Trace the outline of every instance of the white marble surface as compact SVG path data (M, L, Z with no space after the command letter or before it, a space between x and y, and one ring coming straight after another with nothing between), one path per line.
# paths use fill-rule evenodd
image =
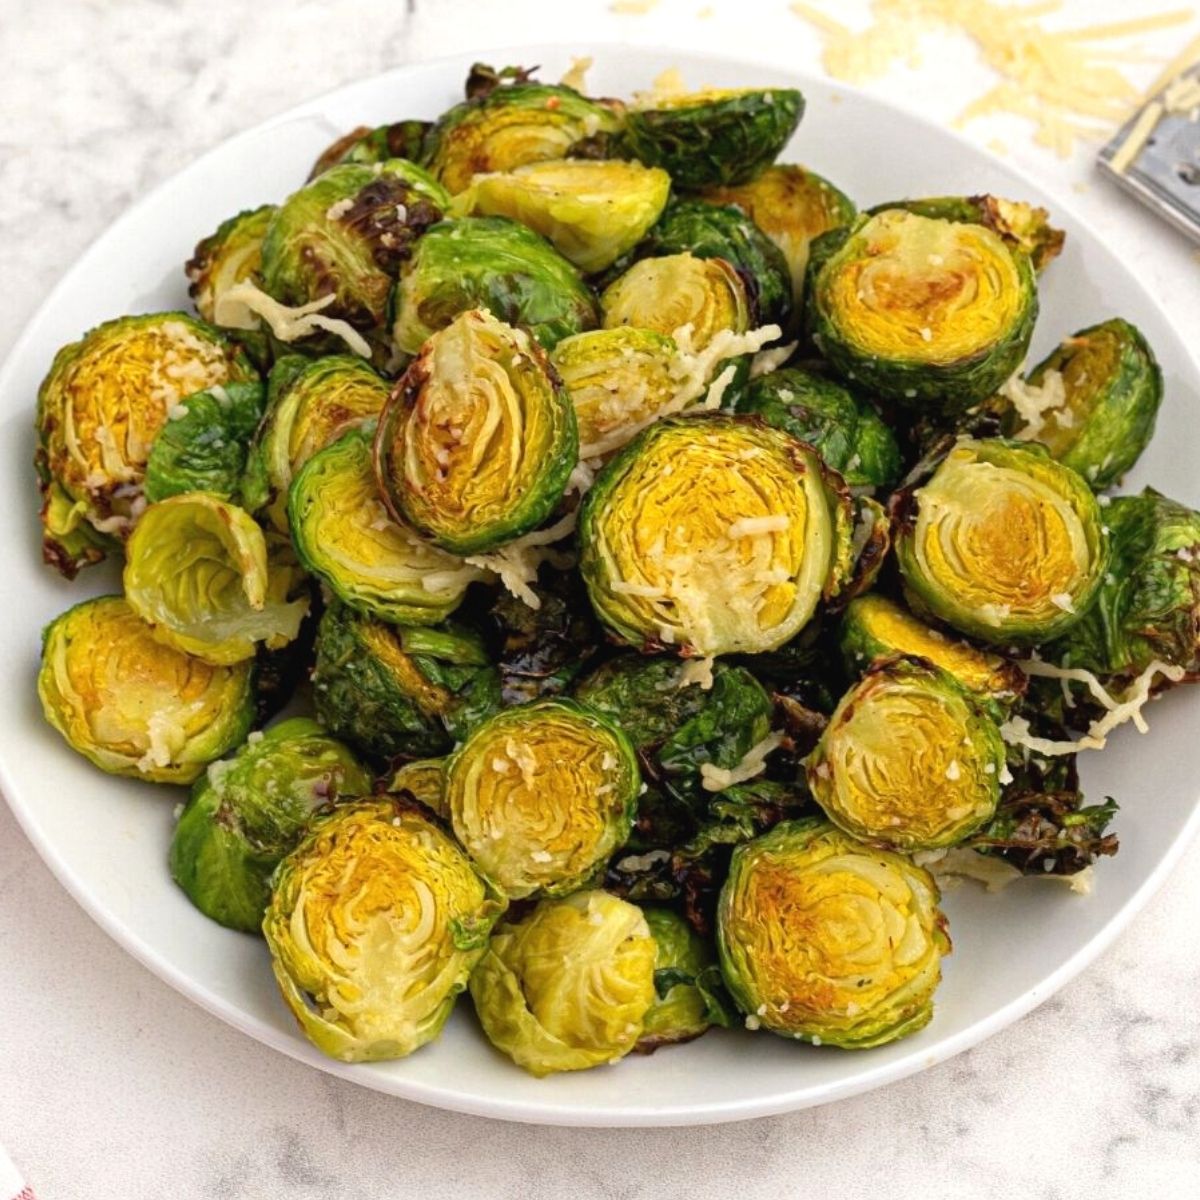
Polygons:
M1200 1181L1200 848L1193 845L1165 889L1098 963L1029 1018L957 1060L880 1092L817 1110L732 1126L692 1130L596 1131L527 1128L442 1113L372 1093L303 1068L216 1022L137 965L104 936L58 886L0 804L0 1136L43 1200L401 1197L559 1198L864 1196L871 1192L966 1200L1017 1195L1042 1198L1195 1195ZM817 43L779 0L666 0L649 16L616 16L602 0L419 0L415 16L390 0L0 0L0 354L75 255L138 194L223 138L312 94L404 61L472 48L590 37L703 49L814 69ZM969 130L982 143L1001 136L1015 158L1098 226L1193 330L1200 325L1194 249L1094 178L1084 155L1064 163L1033 147L1019 125L998 122ZM924 66L876 84L876 91L944 120L986 82L972 52L953 42L933 42ZM1126 0L1078 0L1067 8L1090 19L1129 14Z

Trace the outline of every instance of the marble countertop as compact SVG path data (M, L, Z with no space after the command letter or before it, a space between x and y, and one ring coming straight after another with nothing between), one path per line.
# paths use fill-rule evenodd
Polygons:
M375 1197L607 1198L857 1196L873 1192L964 1200L1017 1195L1047 1199L1195 1194L1200 1176L1200 846L1192 846L1165 887L1101 961L1026 1019L969 1053L887 1089L815 1110L725 1127L643 1131L540 1129L459 1116L392 1099L301 1067L207 1016L120 951L62 891L0 804L0 1138L43 1200ZM646 16L617 15L604 0L422 0L407 7L398 0L50 0L39 5L0 0L0 356L64 268L136 196L227 136L320 91L400 63L467 49L590 37L709 50L817 70L818 42L780 0L665 0ZM968 130L981 144L1003 137L1011 158L1091 220L1120 252L1137 256L1142 275L1186 327L1200 328L1195 249L1096 178L1084 153L1064 162L1033 146L1023 127L997 120ZM946 62L899 72L872 89L943 121L983 86L983 68L957 49ZM1089 21L1128 15L1123 0L1067 3ZM862 3L838 6L853 19Z

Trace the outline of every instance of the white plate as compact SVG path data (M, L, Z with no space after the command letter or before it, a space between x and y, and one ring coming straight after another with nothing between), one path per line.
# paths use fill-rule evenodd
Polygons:
M157 189L110 228L66 275L25 331L0 377L0 513L4 629L0 645L0 783L23 828L64 886L113 938L159 976L230 1024L296 1058L369 1087L436 1106L507 1119L575 1125L668 1125L735 1120L823 1103L875 1087L933 1065L997 1032L1051 995L1103 949L1161 883L1200 820L1195 781L1200 771L1195 729L1200 693L1176 693L1150 711L1151 732L1143 738L1124 728L1106 753L1082 761L1088 795L1114 794L1121 802L1121 853L1098 867L1096 892L1086 899L1054 884L1024 880L997 897L970 887L945 899L955 943L931 1026L908 1040L860 1054L798 1046L768 1036L716 1031L691 1044L601 1069L535 1081L489 1048L467 1011L456 1013L439 1042L400 1062L349 1067L324 1058L303 1039L276 993L261 941L222 929L195 910L168 877L165 858L178 791L107 777L73 754L42 720L34 688L40 629L51 617L87 595L118 589L117 573L105 566L68 585L40 563L32 455L35 393L56 349L106 317L186 305L182 265L197 239L238 209L281 198L301 184L317 151L353 125L436 114L459 98L469 56L407 67L340 89L224 143ZM1156 438L1127 485L1151 483L1181 501L1200 506L1190 406L1200 394L1200 374L1167 314L1095 235L1031 182L953 135L863 95L756 66L624 47L556 47L494 53L493 62L540 62L546 79L558 78L574 54L596 54L590 85L598 94L627 95L670 65L680 66L691 85L783 84L802 87L809 107L794 144L782 155L825 173L863 206L903 196L994 192L1044 203L1068 233L1065 253L1046 273L1034 354L1039 357L1064 334L1117 313L1139 325L1161 358L1167 393Z

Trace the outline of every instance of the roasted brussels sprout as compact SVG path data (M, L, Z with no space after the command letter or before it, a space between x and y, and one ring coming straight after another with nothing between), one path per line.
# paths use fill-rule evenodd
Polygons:
M854 680L877 661L899 655L923 658L950 674L964 688L1003 707L1010 705L1026 690L1027 678L1015 663L963 641L952 638L919 620L900 604L881 595L874 593L852 599L842 617L839 638L846 674Z
M634 247L658 219L667 201L672 181L665 171L622 160L580 160L535 162L508 172L476 176L459 208L479 215L509 217L541 234L569 261L589 275L605 269Z
M1134 465L1151 438L1163 393L1161 370L1148 344L1138 330L1126 321L1115 318L1075 333L1027 375L1024 385L1016 382L1006 389L1007 401L1003 413L1003 432L1045 445L1052 457L1082 474L1096 491L1109 487ZM1038 401L1028 407L1017 399Z
M464 627L407 627L388 625L335 604L325 610L318 633L316 664L312 676L314 701L318 717L326 728L364 753L379 758L428 756L444 753L500 704L499 678L476 634Z
M993 862L1001 862L1021 873L1039 878L1076 875L1095 862L1098 857L1115 855L1119 846L1118 836L1108 829L1119 807L1111 797L1096 805L1085 805L1083 795L1076 788L1053 792L1023 792L1009 787L992 821L964 843ZM934 863L934 870L942 870L942 865Z
M282 554L271 563L263 531L245 511L203 491L173 496L147 508L128 543L123 582L129 605L153 627L155 638L220 666L252 658L260 641L272 648L285 645L296 637L310 601L301 590L302 572Z
M507 172L526 164L565 158L574 145L599 135L615 133L621 125L620 107L587 99L571 88L522 81L498 87L454 107L440 117L429 134L428 149L430 169L451 193L461 193L478 173Z
M485 875L511 898L563 894L581 887L594 877L629 834L640 784L636 755L626 736L603 716L571 701L557 697L502 711L476 727L446 765L446 798L455 833Z
M119 318L102 324L59 351L38 393L38 471L43 493L44 557L70 578L80 567L103 558L103 542L83 528L85 523L100 535L126 538L144 506L143 485L148 454L172 411L188 396L210 387L257 379L254 368L235 344L206 324L179 312Z
M425 146L432 123L417 119L407 119L375 127L359 126L334 141L318 156L308 177L310 182L333 167L346 162L371 165L395 159L403 159L419 164L423 163L425 156Z
M717 971L715 957L706 942L698 936L681 916L668 908L646 907L642 911L656 944L654 980L655 998L643 1019L643 1031L635 1046L639 1052L651 1052L661 1046L693 1040L716 1023L727 1024L728 1018L713 993Z
M1112 563L1101 584L1095 603L1069 632L1045 652L1048 659L1068 667L1081 667L1105 678L1123 679L1139 675L1155 662L1183 669L1189 678L1200 676L1200 514L1147 488L1138 496L1116 496L1104 510L1104 520L1111 533Z
M441 818L448 819L444 796L445 760L441 758L414 760L403 764L393 773L387 784L387 792L399 794L407 794Z
M815 447L828 466L839 472L851 487L885 488L894 484L901 472L901 454L894 434L874 409L834 381L801 367L784 367L752 380L736 404L736 412L758 415L769 424Z
M873 393L913 410L955 415L992 394L1019 367L1026 354L1039 305L1030 259L985 226L927 217L899 208L889 208L823 235L814 244L808 270L807 315L809 330L817 347L839 373Z
M715 90L653 98L629 110L619 142L623 149L641 162L666 169L677 186L684 190L747 183L771 164L789 140L803 117L804 99L799 91L785 88Z
M169 855L171 875L198 908L221 925L257 933L271 894L270 877L277 863L296 844L311 813L325 803L369 793L372 779L343 744L328 736L314 720L294 717L250 738L231 759L212 764L196 782L174 832Z
M963 633L999 645L1036 644L1062 634L1088 610L1106 573L1109 552L1098 503L1080 476L1051 459L1043 448L1026 443L994 439L958 442L926 482L894 495L895 541L900 569L909 592L924 608Z
M451 552L472 555L533 530L553 514L578 456L578 437L573 404L538 346L525 331L510 327L481 309L465 312L427 341L385 406L375 444L375 462L380 485L393 513Z
M392 520L379 495L372 464L372 427L350 430L307 461L291 484L288 505L289 522L295 549L305 567L324 582L337 597L353 609L396 623L428 625L439 623L459 605L470 583L483 577L482 572L424 542L413 530Z
M724 329L740 334L750 328L750 305L746 286L736 268L721 258L702 259L685 252L661 257L644 259L634 264L605 289L600 299L605 329L629 326L675 336L683 326L690 326L692 348L703 349Z
M257 277L261 269L263 240L268 226L276 211L276 206L270 204L241 212L223 222L214 233L198 242L192 257L184 267L189 283L189 293L201 317L212 324L240 330L256 330L259 326L259 318L241 303L225 299L225 294L238 283Z
M146 462L144 493L150 504L184 492L205 491L225 501L238 499L250 441L262 417L263 389L259 382L219 384L187 397L169 411L168 419L152 445Z
M794 164L778 164L768 167L752 181L739 185L708 188L701 193L701 198L713 204L739 206L781 250L788 264L792 285L793 302L797 310L802 302L810 242L823 233L851 222L856 214L855 206L845 195L820 175Z
M863 840L905 850L929 850L957 844L992 818L1000 795L1000 779L1005 767L1005 746L997 725L976 699L944 671L921 659L894 658L875 663L841 700L807 765L808 786L828 817L844 831Z
M606 466L583 501L580 518L580 569L598 616L616 637L638 648L673 646L680 652L709 656L737 652L754 653L779 647L797 633L812 616L819 602L836 594L850 570L850 507L841 479L829 473L813 450L783 433L749 419L715 414L663 419L647 429Z
M105 772L164 783L191 784L208 764L244 740L254 716L252 665L215 666L161 643L121 596L104 596L81 603L56 618L44 631L38 690L46 719L80 753Z
M544 900L520 923L499 925L469 982L478 1017L489 1040L519 1066L538 1077L561 1071L585 1069L616 1061L634 1049L643 1031L643 1020L654 1001L656 942L640 909L604 891L591 890L555 900Z
M313 360L297 355L285 355L275 362L269 378L267 413L250 455L243 491L247 506L254 512L265 510L272 524L282 532L287 532L287 491L297 471L316 453L348 430L378 416L388 396L389 386L369 365L355 356L335 355Z
M470 973L486 947L491 928L503 907L450 836L397 798L379 797L368 801L339 805L313 820L303 841L280 862L263 925L280 991L307 1037L328 1056L348 1062L402 1058L437 1037Z
M720 258L734 266L746 286L753 314L751 325L772 324L786 325L790 319L792 307L792 289L788 265L781 251L742 209L732 205L718 205L697 200L673 200L636 250L637 258L660 257L684 253L703 259Z
M467 310L486 309L497 319L526 328L543 347L549 349L566 336L595 327L598 321L595 298L574 266L537 233L506 217L466 217L439 223L424 236L403 269L395 292L393 335L397 349L406 354L416 354L428 338Z
M764 1028L783 1036L845 1048L870 1048L916 1032L931 1020L942 955L951 950L944 917L938 908L939 894L932 877L903 855L864 846L821 820L807 819L781 823L767 834L735 850L718 907L718 950L725 980L751 1028Z

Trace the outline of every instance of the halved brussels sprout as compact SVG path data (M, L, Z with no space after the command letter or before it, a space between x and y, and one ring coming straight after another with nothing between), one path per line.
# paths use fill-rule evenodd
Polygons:
M456 204L463 212L512 218L542 235L568 260L585 273L600 272L634 247L654 224L666 204L672 183L666 171L620 160L585 160L580 159L531 163L506 173L476 175L462 202Z
M1100 508L1081 476L1054 461L1042 447L1027 443L990 439L959 441L926 482L894 495L895 542L900 569L909 592L930 612L960 631L996 645L1035 644L1063 633L1089 609L1106 572L1109 554Z
M544 348L552 348L561 338L597 326L596 300L575 267L536 232L506 217L465 217L437 224L421 239L411 259L403 266L394 296L393 338L398 351L415 355L429 337L467 310L486 309L497 319L525 327Z
M886 488L895 483L901 473L902 461L895 435L874 409L833 380L799 367L784 367L752 380L736 405L736 412L758 415L768 423L815 447L827 465L840 473L848 485L855 487Z
M788 142L801 120L805 100L798 90L786 88L763 89L718 89L649 99L647 105L630 108L620 140L623 148L642 162L667 169L677 187L686 190L748 182L769 166Z
M828 817L845 832L866 841L905 850L930 850L957 844L994 816L1007 755L998 726L977 701L946 672L922 659L892 658L874 664L841 700L806 767L809 787Z
M224 500L238 499L250 441L262 416L264 393L260 382L220 384L187 397L174 407L151 448L146 465L144 488L145 499L152 503L186 492L206 491Z
M629 834L640 784L636 755L626 736L608 719L572 701L555 698L502 711L476 727L447 763L445 791L454 831L485 875L512 899L539 895L559 895L578 889L594 877Z
M718 205L698 200L673 200L636 250L637 258L658 257L687 253L702 259L721 258L736 268L746 286L753 314L751 324L756 326L771 323L787 325L792 309L792 289L788 265L781 251L742 209L732 205Z
M604 891L594 890L542 902L519 923L499 925L470 980L470 992L483 1029L492 1044L525 1070L539 1077L562 1071L586 1069L618 1060L634 1049L642 1033L644 1017L654 1001L656 942L640 909Z
M313 820L303 841L279 865L263 926L276 979L284 998L307 1037L326 1054L345 1063L402 1058L438 1036L474 966L485 951L490 930L504 906L479 877L457 844L432 822L396 798L382 797L338 806Z
M259 318L241 303L224 300L225 294L238 283L257 277L261 269L263 240L268 226L276 211L276 205L269 204L241 212L223 222L216 231L197 244L193 256L185 265L185 273L189 281L189 293L201 317L208 322L227 328L254 330L260 326Z
M644 259L634 264L605 289L600 299L605 329L631 326L673 336L683 326L691 326L692 345L697 351L707 346L718 332L728 329L740 334L750 328L750 303L746 287L736 268L722 258L698 258L688 253Z
M581 460L604 458L629 440L674 401L681 387L673 369L677 347L671 338L655 331L623 327L589 331L561 340L550 353L551 360L571 398L577 419Z
M499 678L476 634L464 627L404 627L385 624L335 603L325 610L318 633L316 661L312 676L314 701L318 717L326 728L364 753L380 758L442 754L500 704Z
M308 177L310 182L333 167L346 162L371 165L397 159L403 159L422 165L425 157L425 146L432 123L418 119L407 119L375 127L358 126L333 142L316 159Z
M244 740L254 716L252 665L244 662L231 667L214 666L161 643L121 596L103 596L81 603L54 619L44 631L38 690L46 719L76 750L105 772L156 782L186 784L198 778L207 764Z
M430 169L451 193L461 193L478 173L510 171L525 164L565 158L576 144L598 135L614 133L621 125L620 107L588 99L569 87L523 82L502 86L452 107L438 119L429 135L428 148Z
M888 208L824 235L815 243L808 270L808 326L816 346L842 376L905 407L953 415L988 397L1018 369L1026 354L1039 306L1030 259L985 226L923 216L900 208Z
M579 454L574 408L541 350L525 331L510 327L482 310L467 311L427 341L399 384L380 418L374 456L380 485L392 511L446 549L464 555L486 550L533 530L554 512Z
M393 281L422 233L441 219L449 204L449 195L426 171L412 163L397 159L373 165L348 163L331 168L286 199L270 221L262 247L262 286L274 299L288 306L302 306L331 294L336 298L320 311L323 317L344 320L377 343L384 341ZM313 342L317 350L326 343Z
M850 573L850 504L841 479L829 472L813 450L784 433L747 418L710 414L661 420L647 429L606 466L583 501L579 523L580 569L596 612L614 635L637 648L672 646L684 654L756 653L782 646L810 620L820 601L836 594Z
M272 564L263 532L245 511L203 491L173 496L149 507L128 542L123 580L127 599L135 611L152 626L156 637L172 647L225 666L254 657L259 641L272 649L294 640L310 603L307 594L296 594L304 578L295 563L279 555Z
M351 608L399 624L431 625L440 622L460 604L469 584L485 574L423 541L413 530L392 520L379 495L372 463L372 427L349 431L308 460L293 480L289 493L288 513L293 542L303 564Z
M643 908L643 914L656 944L655 970L654 974L655 998L643 1019L643 1031L635 1048L642 1052L651 1052L661 1046L694 1040L714 1024L714 1005L709 978L716 970L716 959L708 944L673 910L657 907Z
M267 414L252 449L243 490L247 506L254 512L265 510L274 527L287 532L287 492L297 471L318 451L335 441L341 434L378 416L389 394L389 384L366 363L356 356L334 355L313 360L294 354L276 359L269 378Z
M232 758L210 765L205 776L198 779L174 832L169 855L171 875L198 909L223 926L257 933L271 895L270 878L276 865L296 844L312 811L343 796L360 796L371 792L371 777L344 745L328 736L314 720L294 717L250 738Z
M940 981L940 958L951 950L946 921L938 907L939 893L932 876L903 855L865 846L820 819L785 821L763 836L736 849L718 908L718 949L724 977L749 1026L806 1041L846 1048L872 1048L918 1031L932 1019L934 993Z
M1104 510L1104 520L1110 531L1112 562L1092 607L1067 635L1047 650L1046 657L1067 667L1081 667L1104 677L1134 677L1156 661L1183 668L1190 679L1200 675L1200 514L1147 488L1138 496L1116 496Z
M153 444L172 412L186 397L213 386L257 379L257 373L239 348L213 328L180 312L118 318L91 329L82 339L61 349L39 390L37 424L39 442L37 465L45 502L43 513L45 558L68 576L103 556L103 544L81 528L84 521L100 534L125 538L144 507L143 485L147 460Z
M406 793L445 821L450 817L445 804L444 782L445 778L445 758L413 760L400 766L392 775L387 785L387 792L398 794Z
M839 640L847 675L854 680L878 660L899 655L921 657L947 672L969 691L1005 706L1009 705L1025 691L1028 679L1015 663L963 641L952 638L919 620L901 605L879 594L868 594L851 600L842 617Z
M853 202L832 184L816 173L794 164L777 164L768 167L752 181L740 185L706 188L700 197L710 203L735 205L742 209L785 255L791 277L793 301L798 311L803 299L805 277L811 241L823 233L851 222L857 213Z
M1026 417L1009 401L1004 410L1003 432L1045 445L1052 457L1079 472L1098 491L1116 483L1136 462L1151 439L1163 393L1162 374L1149 344L1133 325L1117 317L1073 334L1026 376L1026 384L1041 390L1045 399L1058 402Z

